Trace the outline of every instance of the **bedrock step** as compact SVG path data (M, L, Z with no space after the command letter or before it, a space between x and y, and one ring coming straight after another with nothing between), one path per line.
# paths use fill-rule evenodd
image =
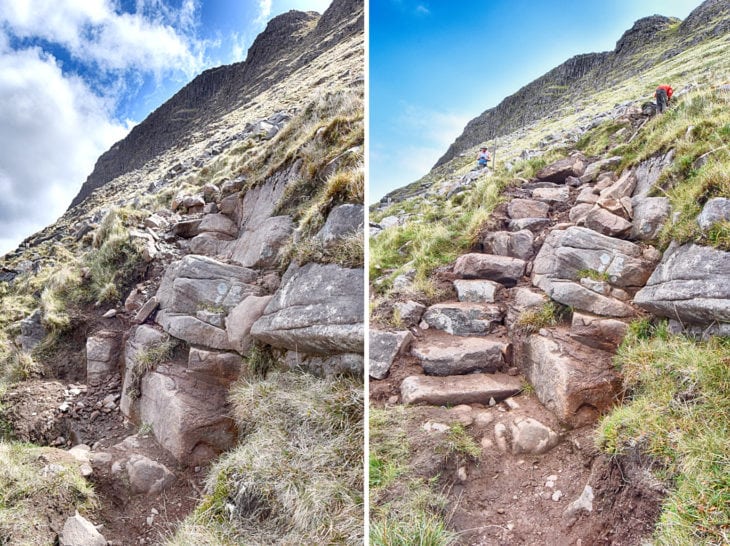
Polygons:
M424 341L414 345L411 350L411 354L419 359L426 374L442 376L464 374L475 372L487 372L491 373L504 370L511 361L511 344L502 341L481 337L455 337L444 334L438 337L433 336Z
M442 330L452 335L460 336L485 335L491 332L503 322L504 310L501 306L493 304L466 302L448 302L433 305L424 313L423 320L429 327Z
M497 402L518 394L522 388L522 383L519 377L502 374L471 374L465 375L439 377L425 376L410 376L404 379L401 385L401 398L403 403L408 404L424 403L434 405L452 405L477 403L484 404L489 404L492 399Z

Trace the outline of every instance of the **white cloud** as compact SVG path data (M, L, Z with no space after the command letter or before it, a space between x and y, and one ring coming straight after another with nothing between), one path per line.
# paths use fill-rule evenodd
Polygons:
M269 18L271 14L272 8L272 0L258 0L258 15L254 22L254 24L259 26L264 25Z
M415 181L427 173L448 147L462 131L466 124L473 115L461 112L436 110L403 103L399 114L393 117L393 121L387 129L388 134L384 136L390 141L398 140L407 143L396 148L388 148L384 140L372 146L370 160L371 176L370 201L376 201L386 193Z
M104 70L139 69L160 73L172 67L191 75L202 67L202 54L204 43L193 40L177 30L173 24L185 28L192 27L196 5L192 0L185 0L179 10L172 11L158 0L138 0L137 7L141 10L134 14L116 12L112 0L4 0L0 5L0 22L10 34L19 38L39 38L62 46L75 58L85 62L95 63Z
M111 119L109 111L110 104L94 94L80 78L64 76L55 60L35 48L13 52L4 47L0 52L0 175L2 195L0 202L0 217L3 227L0 243L0 254L10 251L21 239L38 230L62 214L86 177L91 171L98 156L113 143L125 135L129 128Z
M415 10L417 14L422 15L428 15L431 13L428 7L422 4L420 4L416 6Z

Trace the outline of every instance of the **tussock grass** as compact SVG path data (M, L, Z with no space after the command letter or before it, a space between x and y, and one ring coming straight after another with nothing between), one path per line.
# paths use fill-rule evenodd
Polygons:
M68 311L68 303L76 299L81 282L80 270L71 266L66 266L61 268L49 277L45 288L40 296L43 323L50 331L58 333L65 331L71 326L71 317Z
M422 198L415 198L407 202L395 204L381 215L400 214L404 207L412 206L414 211L419 208L418 216L402 225L387 229L370 240L370 280L381 278L375 285L376 292L387 294L392 287L392 280L405 270L413 268L416 272L414 282L415 289L427 295L433 290L428 277L437 267L451 263L475 243L482 228L492 211L501 201L501 192L510 179L504 171L501 176L485 176L477 182L459 205L450 200L442 200L429 204L424 204Z
M296 244L292 244L284 253L282 269L286 268L290 262L295 261L301 265L312 262L326 264L335 264L349 268L360 268L364 266L364 237L362 233L356 233L326 244L319 239L311 238L305 239Z
M135 268L141 261L140 250L132 240L128 230L118 212L113 208L107 213L100 226L94 234L93 249L85 256L84 261L89 270L89 292L81 296L88 301L95 301L97 306L102 303L119 299L134 275Z
M542 328L549 327L557 325L560 319L560 310L554 302L550 301L543 304L540 308L534 309L528 309L522 312L518 318L516 324L519 329L527 333L533 333L538 331Z
M599 446L609 454L619 455L638 448L655 463L655 475L667 484L669 490L654 536L655 544L726 544L730 538L730 422L730 342L726 339L716 338L703 342L669 334L664 323L654 326L644 321L631 329L619 350L616 362L624 376L628 400L601 421L597 441Z
M24 444L0 440L0 458L2 469L0 473L0 536L5 544L30 544L51 543L57 534L49 524L51 518L57 519L56 524L63 522L64 517L57 514L71 514L76 508L82 511L91 509L97 504L93 491L70 456L61 457L66 454L55 449L34 447ZM61 465L64 469L58 472L42 472L43 467L50 462Z
M407 432L408 413L404 406L385 409L370 408L370 454L369 458L370 478L370 544L381 546L420 545L447 546L456 543L457 534L447 529L447 498L437 485L438 475L428 480L417 474L411 465L416 451ZM455 425L442 438L434 437L434 451L445 457L476 456L475 443L462 427Z
M362 383L344 378L323 380L304 373L274 371L264 380L251 382L240 381L233 387L231 397L237 422L244 436L241 445L221 458L212 468L208 481L206 498L170 544L190 544L186 531L200 525L214 529L227 528L227 537L236 543L259 544L361 544L363 540L362 470L363 414Z

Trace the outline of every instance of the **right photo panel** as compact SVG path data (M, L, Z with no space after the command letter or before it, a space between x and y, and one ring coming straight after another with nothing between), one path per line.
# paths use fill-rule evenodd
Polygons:
M376 546L417 545L730 545L730 3L726 0L580 2L369 0L369 34L369 544Z

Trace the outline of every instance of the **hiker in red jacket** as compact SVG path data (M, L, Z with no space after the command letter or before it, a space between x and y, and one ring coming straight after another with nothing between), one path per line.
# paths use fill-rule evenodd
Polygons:
M655 96L659 113L663 113L667 107L672 96L673 90L671 86L664 84L657 87L655 92Z

